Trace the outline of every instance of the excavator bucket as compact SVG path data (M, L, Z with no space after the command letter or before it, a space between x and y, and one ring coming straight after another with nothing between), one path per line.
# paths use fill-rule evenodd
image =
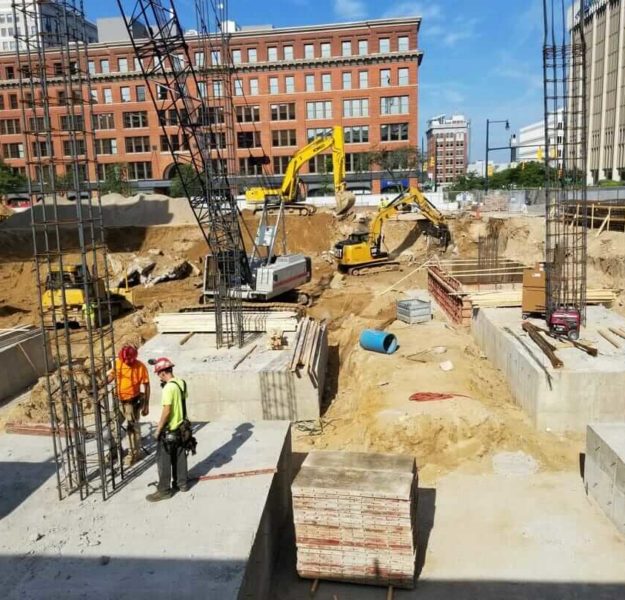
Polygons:
M355 195L351 192L345 191L338 191L336 194L336 200L335 215L343 215L349 212L354 205L356 199Z

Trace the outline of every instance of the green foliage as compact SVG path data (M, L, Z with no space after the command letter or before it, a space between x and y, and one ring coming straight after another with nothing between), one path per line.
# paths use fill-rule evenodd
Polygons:
M22 191L26 188L27 180L23 175L13 172L12 168L7 165L0 158L0 196L8 194Z
M606 179L607 180L603 180L599 181L598 186L604 188L615 187L619 187L623 185L623 183L617 181Z
M407 145L393 150L382 149L369 153L369 164L375 164L382 170L392 174L396 171L408 171L417 172L421 169L420 160L420 150L416 147Z
M488 189L540 188L544 187L545 181L545 167L543 162L527 162L518 165L512 168L506 169L496 172L488 178ZM485 185L485 178L471 173L457 179L452 185L450 189L453 191L467 191L480 189L484 189Z
M484 189L484 178L474 173L469 173L456 179L449 188L452 191L458 191L458 192Z
M132 195L132 186L128 180L128 174L127 165L123 164L114 164L105 166L105 180L101 182L100 189L102 194L113 193L117 193L126 197Z
M196 172L193 166L188 164L181 164L176 170L176 175L171 179L170 194L173 197L185 197L187 193L191 196L201 196L203 193L200 177Z

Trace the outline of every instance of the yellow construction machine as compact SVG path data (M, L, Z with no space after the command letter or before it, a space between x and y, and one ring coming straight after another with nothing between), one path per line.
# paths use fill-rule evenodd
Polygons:
M346 213L355 204L355 195L346 190L345 177L345 157L343 127L334 125L330 133L315 138L308 144L296 152L288 165L280 188L254 187L248 189L245 194L246 201L249 205L254 207L254 211L261 211L265 203L272 209L279 210L280 205L283 201L285 210L298 212L299 214L310 215L316 211L316 207L305 203L300 191L299 171L306 162L329 149L332 149L332 153L334 188L336 202L335 213L339 215Z
M63 265L62 272L58 265L52 265L47 275L45 285L45 291L42 296L42 305L44 312L52 317L53 313L56 323L49 323L54 326L63 323L63 301L67 310L67 322L74 327L85 326L88 318L92 320L92 325L98 326L97 306L99 301L103 319L108 313L108 304L106 300L106 289L103 279L93 279L88 267L84 267L80 264ZM131 306L130 288L120 288L115 292L110 294L110 307L112 319L118 316L123 309ZM89 293L90 306L86 303L85 285Z
M450 232L444 217L438 209L416 188L412 188L401 193L379 209L371 223L368 231L352 233L348 238L335 244L333 252L338 264L339 270L354 275L398 269L399 263L393 260L383 248L382 226L385 220L399 212L409 212L415 205L426 218L424 233L438 239L440 245L446 250L451 238Z

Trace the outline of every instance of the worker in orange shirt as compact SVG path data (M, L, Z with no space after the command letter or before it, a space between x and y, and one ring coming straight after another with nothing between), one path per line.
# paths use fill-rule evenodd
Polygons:
M147 368L137 357L138 353L135 346L127 344L121 348L115 361L115 369L108 372L108 383L115 381L115 391L119 404L121 424L125 421L129 442L129 451L124 462L128 467L137 462L142 456L141 447L140 416L147 416L149 412L150 388Z

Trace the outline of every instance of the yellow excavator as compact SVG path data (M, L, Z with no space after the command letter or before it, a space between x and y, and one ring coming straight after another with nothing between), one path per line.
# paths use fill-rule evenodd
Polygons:
M267 203L268 209L279 210L282 201L286 211L307 215L313 214L317 208L313 205L304 203L300 191L299 171L306 162L327 150L332 148L332 153L334 188L336 202L335 213L341 215L349 211L355 202L355 195L346 190L345 177L345 157L343 128L335 125L328 134L314 138L309 144L298 150L288 164L280 188L253 187L248 189L245 194L246 202L254 208L254 212L263 210L263 206Z
M411 188L398 195L385 205L381 207L371 223L368 231L352 233L349 237L336 243L333 250L334 257L337 261L339 270L351 275L356 275L398 269L399 263L393 260L383 248L382 226L385 220L399 212L407 212L411 210L412 206L416 206L426 218L424 233L438 239L440 245L446 250L451 240L449 228L442 213L416 188Z

